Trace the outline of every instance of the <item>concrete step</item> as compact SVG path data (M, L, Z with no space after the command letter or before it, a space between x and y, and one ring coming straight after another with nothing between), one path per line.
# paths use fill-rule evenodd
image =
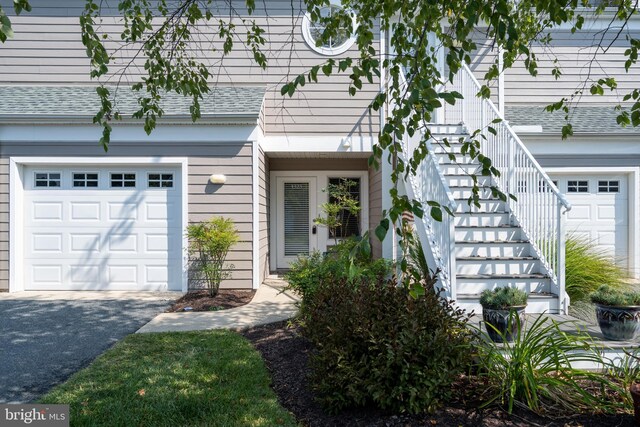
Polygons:
M510 225L510 216L508 213L498 212L466 212L464 213L457 213L453 223L457 226L499 226Z
M527 313L541 313L545 312L549 314L557 314L560 310L558 296L548 293L529 293L528 302L526 310ZM468 312L472 311L477 314L482 314L482 308L479 301L480 294L465 294L457 293L456 305Z
M445 178L449 186L462 186L469 187L473 186L473 179L469 175L461 173L445 174ZM480 186L490 186L492 182L490 176L477 176L477 184Z
M456 273L462 275L518 275L540 273L541 265L539 259L529 256L525 257L461 257L456 259Z
M457 241L455 244L455 253L456 257L482 256L487 257L507 257L528 256L532 254L533 250L529 242L523 241Z
M481 198L478 202L480 206L476 206L475 203L469 204L468 198L455 198L457 205L456 213L468 213L466 212L485 213L489 212L498 213L506 213L507 211L506 202L501 201L497 199L485 198Z
M519 227L513 226L485 227L469 227L461 226L455 228L455 241L472 240L519 240L523 238L522 231Z

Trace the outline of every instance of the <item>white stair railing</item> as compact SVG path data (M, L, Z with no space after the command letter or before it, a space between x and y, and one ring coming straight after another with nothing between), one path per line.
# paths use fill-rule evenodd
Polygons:
M482 87L468 67L464 64L462 69L455 77L448 90L460 92L464 99L460 100L453 106L447 105L445 109L445 123L460 122L465 124L471 133L480 128L485 138L480 139L480 152L492 160L492 165L500 171L500 175L493 178L498 188L506 194L513 194L517 200L507 199L508 207L535 249L552 281L554 291L560 298L560 309L566 313L570 301L565 290L565 213L571 209L571 205L538 163L503 117L491 100L476 96Z
M455 233L454 218L443 210L442 221L435 220L430 214L430 208L426 202L434 201L454 212L456 208L456 203L435 157L429 140L428 142L429 154L419 166L415 176L410 174L408 180L405 184L405 191L409 199L420 201L425 212L422 218L414 218L417 233L423 247L428 265L438 273L438 281L437 286L443 290L442 296L451 299L456 299ZM416 141L405 135L403 143L403 155L405 161L409 159L416 147Z

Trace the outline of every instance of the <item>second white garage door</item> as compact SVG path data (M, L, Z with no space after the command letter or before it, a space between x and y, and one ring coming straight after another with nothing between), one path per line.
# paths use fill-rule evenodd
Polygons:
M572 210L567 213L567 224L569 232L586 237L615 257L619 264L628 267L629 227L628 182L627 175L606 175L602 174L582 175L558 175L550 174L551 178L556 182L561 192L565 194L572 205Z
M182 246L181 189L180 174L177 169L133 166L103 166L26 167L24 173L24 268L25 290L180 290L182 285Z

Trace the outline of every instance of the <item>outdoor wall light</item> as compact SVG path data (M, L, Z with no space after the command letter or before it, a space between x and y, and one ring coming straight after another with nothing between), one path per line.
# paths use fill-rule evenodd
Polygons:
M226 176L222 174L211 174L209 178L209 182L212 184L221 185L226 183Z

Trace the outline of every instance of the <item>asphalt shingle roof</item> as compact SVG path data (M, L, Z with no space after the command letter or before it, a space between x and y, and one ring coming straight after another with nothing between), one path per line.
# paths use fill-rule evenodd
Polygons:
M579 106L570 110L570 122L573 128L574 134L640 134L640 129L629 126L623 127L617 124L616 117L620 114L611 106ZM562 127L566 124L564 111L557 111L552 113L544 111L544 106L506 106L505 111L505 117L512 126L542 126L542 134L561 134Z
M100 108L99 99L94 86L0 86L0 116L21 117L27 117L31 115L44 116L85 116L92 117ZM259 115L266 88L260 87L216 87L200 101L202 117L211 116L223 116L227 117L238 116ZM190 114L189 109L191 99L175 93L169 93L164 96L161 103L165 116L186 116ZM117 92L117 108L124 116L130 115L139 108L137 102L137 95L127 87L120 87Z

